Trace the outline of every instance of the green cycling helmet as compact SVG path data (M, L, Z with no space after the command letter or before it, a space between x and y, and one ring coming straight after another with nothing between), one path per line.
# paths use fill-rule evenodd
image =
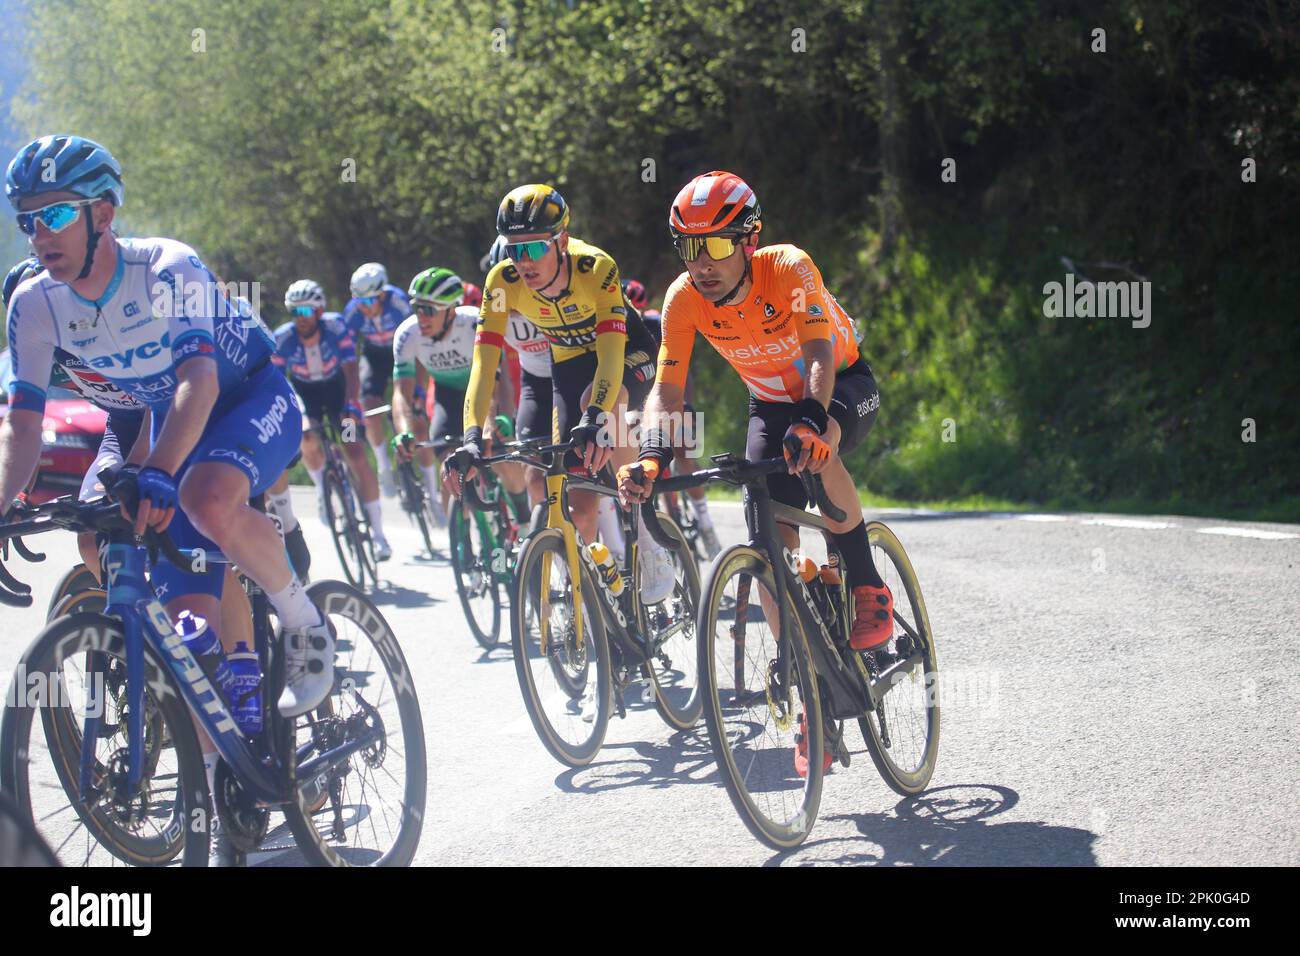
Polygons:
M464 302L464 285L459 276L449 269L440 267L434 267L421 272L411 281L408 292L411 301L429 302L441 307L458 306Z

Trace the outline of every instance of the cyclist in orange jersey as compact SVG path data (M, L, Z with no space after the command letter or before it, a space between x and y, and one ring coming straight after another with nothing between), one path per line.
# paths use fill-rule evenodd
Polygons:
M758 249L762 213L753 191L735 174L715 171L694 178L678 195L670 212L670 230L687 270L671 285L663 307L662 338L656 380L645 407L641 456L648 480L641 486L631 481L628 468L620 469L620 487L629 502L644 500L658 471L672 459L672 443L662 427L670 413L679 411L697 331L738 371L749 392L749 421L746 458L763 459L781 454L784 437L797 436L803 450L786 473L767 478L773 499L801 509L808 504L798 474L805 469L822 476L829 497L848 513L845 523L829 522L844 562L856 609L851 639L854 649L880 648L892 635L892 596L872 563L856 488L841 458L859 445L876 421L880 400L873 373L859 353L854 322L824 286L820 272L805 251L787 243ZM782 539L791 550L798 547L797 529L782 524Z

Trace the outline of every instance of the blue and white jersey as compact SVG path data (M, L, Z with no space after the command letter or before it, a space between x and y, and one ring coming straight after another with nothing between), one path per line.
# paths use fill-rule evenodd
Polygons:
M214 277L189 246L166 238L118 240L118 262L113 278L98 301L87 300L46 273L30 278L16 289L8 314L7 328L15 378L10 388L11 408L43 411L56 349L64 349L125 394L154 409L155 427L160 426L177 388L177 366L195 357L215 362L220 390L215 411L220 411L239 397L235 394L251 372L268 363L273 343L267 326L246 310L241 314L221 293Z
M343 364L357 362L355 339L351 331L345 326L339 313L328 312L323 314L318 324L318 332L314 342L308 344L303 342L297 331L295 323L291 321L275 329L275 351L272 357L274 364L283 369L292 381L317 382L331 379L341 373Z
M372 319L364 315L356 298L349 301L343 312L343 322L357 339L358 352L362 349L364 343L381 350L391 350L394 336L398 327L412 312L406 292L390 284L386 284L383 290L387 295L379 315Z

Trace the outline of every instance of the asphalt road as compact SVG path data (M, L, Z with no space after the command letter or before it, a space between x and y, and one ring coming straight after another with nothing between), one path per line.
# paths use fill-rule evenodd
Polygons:
M828 775L815 831L801 849L777 855L754 840L738 819L719 780L704 729L672 733L651 708L612 721L604 750L590 767L575 771L555 763L539 742L525 713L508 645L484 654L467 631L446 560L428 561L393 501L386 510L396 557L381 568L387 585L375 598L403 644L421 701L429 758L429 787L418 864L790 865L795 864L982 865L1300 865L1300 824L1294 811L1300 784L1300 588L1300 526L1235 523L1190 518L895 512L880 515L901 537L922 583L941 654L944 702L940 757L929 791L901 800L880 780L853 730L854 764ZM71 536L47 534L40 543L52 556L43 566L8 565L35 589L33 609L0 608L0 662L6 672L42 625L45 603L58 575L74 561ZM313 578L337 574L337 561L307 489L296 489L295 501L314 555ZM740 508L721 501L712 508L725 544L743 539ZM293 864L296 852L262 854L255 863Z

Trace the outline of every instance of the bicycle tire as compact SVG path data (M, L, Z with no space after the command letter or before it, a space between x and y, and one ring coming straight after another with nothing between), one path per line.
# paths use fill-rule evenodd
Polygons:
M923 791L930 781L937 764L940 733L940 702L938 692L939 669L937 649L917 576L901 543L891 530L881 522L871 521L867 526L869 544L883 552L896 570L911 612L910 623L920 639L924 670L919 676L915 673L889 690L875 713L859 717L859 726L873 762L884 781L899 795L911 796ZM924 696L926 735L925 744L914 768L901 767L894 756L894 747L886 747L879 729L880 712L906 691L914 698L918 692ZM897 587L891 587L895 595L895 616L900 617L897 598ZM894 644L900 639L896 619ZM895 725L895 743L898 729Z
M50 599L47 610L46 622L48 623L58 616L56 612L61 602L70 594L78 593L93 589L100 589L100 585L91 571L86 567L84 563L78 562L64 574L56 585Z
M552 590L550 582L541 580L544 569L543 558L550 555L552 565L567 568L563 536L559 529L546 529L529 537L518 566L516 593L511 615L512 649L518 679L528 715L543 745L561 763L570 767L580 767L590 763L603 745L612 709L610 651L600 610L597 604L596 586L583 565L579 565L583 578L585 635L581 671L589 671L594 663L596 710L589 734L577 742L568 741L548 715L531 665L533 645L529 638L529 608L538 610L543 586L549 596ZM552 673L552 656L574 649L575 643L567 639L563 644L556 638L553 620L544 673ZM571 705L577 699L566 690L559 688ZM578 730L571 718L566 716L565 727ZM572 603L572 584L566 588L567 600ZM547 699L559 699L548 693Z
M490 554L494 542L483 540L483 528L476 516L461 500L453 502L448 522L450 561L461 606L472 635L477 643L486 650L492 650L500 644L501 612L501 587L491 567L491 558L485 565L482 556L484 543ZM481 620L472 603L477 597L488 596L491 606L490 618L486 623ZM479 539L479 548L475 548L473 541L475 534Z
M732 751L718 666L718 628L724 606L723 595L731 578L747 576L775 596L774 568L763 553L748 545L735 545L723 552L714 564L704 585L698 629L700 674L705 719L712 748L728 795L743 823L756 838L776 850L788 850L801 844L811 832L819 808L823 778L822 760L823 740L820 697L804 630L797 613L787 615L795 627L790 644L800 705L807 719L808 765L797 805L790 811L785 800L779 802L787 812L783 819L775 819L759 804L773 805L759 794L774 791L780 783L790 792L792 782L780 765L786 758L784 747L770 758L753 758L741 769ZM775 720L778 730L787 731L793 714ZM737 742L756 737L753 731L737 733ZM730 689L733 709L743 706L736 700L734 680ZM729 661L735 658L734 638L728 634L723 637L731 643ZM770 687L770 676L763 680L765 690ZM740 732L743 721L733 724ZM750 691L751 702L758 698ZM766 720L760 730L766 733ZM773 699L768 690L766 700Z
M683 686L679 683L667 684L653 663L642 664L642 672L650 681L654 691L656 709L666 724L674 730L688 730L698 722L702 711L702 696L697 663L698 655L694 645L696 639L701 591L698 563L681 530L667 514L659 511L658 519L666 534L678 543L674 550L683 570L670 601L684 588L686 593L679 599L683 605L673 617L685 616L684 628L678 633L687 635L683 641L675 638L669 642L679 651L678 660L689 659L690 666L695 668L694 687L682 703L676 699L681 695L672 691Z
M344 497L344 491L331 469L327 467L323 479L323 493L326 515L329 522L331 536L343 574L348 583L357 586L363 586L362 571L359 566L355 567L356 559L346 514L346 503Z
M75 718L55 712L69 708L49 699L38 706L7 706L0 721L0 786L13 796L26 818L35 821L31 769L40 752L32 735L35 714L39 711L49 758L65 796L80 825L111 857L131 865L148 866L164 865L179 855L184 866L207 866L211 808L200 748L190 715L166 665L157 659L151 646L145 645L145 674L149 697L170 734L170 745L175 754L177 804L173 809L162 840L148 841L124 834L100 805L89 809L77 797L80 750L69 752L67 738L56 729ZM91 651L124 660L125 639L118 619L91 613L79 613L57 619L38 634L19 661L23 673L58 675L60 686L67 686L61 670L64 659ZM41 807L42 821L57 850L64 849L76 831L60 840L73 824L69 816L57 821ZM165 688L169 691L156 696L151 688ZM49 789L42 783L37 786L43 796Z
M401 729L400 748L389 746L390 734L385 733L382 754L377 755L371 750L359 751L348 760L349 773L362 774L357 762L368 765L374 758L381 761L373 769L383 770L385 763L397 753L404 762L406 776L397 814L400 818L394 838L382 852L357 846L337 848L316 821L324 809L313 812L302 786L296 790L296 802L283 807L285 818L309 864L324 866L409 866L418 846L424 814L427 773L425 738L419 701L398 638L374 604L360 590L337 581L317 581L310 586L307 593L327 617L334 614L355 624L358 632L369 638L377 653L377 660L368 658L361 669L350 671L339 681L336 667L336 686L329 700L332 711L345 720L349 712L360 713L358 706L347 706L350 692L347 681L351 678L354 687L366 686L375 667L384 667ZM355 834L374 829L374 804L366 802L364 819L357 805ZM363 784L355 795L360 801L377 789ZM378 699L387 704L387 695L381 693Z

